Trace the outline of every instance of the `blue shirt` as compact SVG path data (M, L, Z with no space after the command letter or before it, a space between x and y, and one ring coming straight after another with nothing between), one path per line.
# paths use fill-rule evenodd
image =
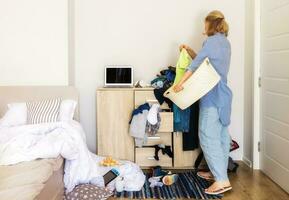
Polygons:
M200 104L201 107L217 107L219 111L220 121L224 126L228 126L230 123L231 108L232 98L232 93L230 89L227 85L227 76L229 69L231 54L231 47L229 41L225 35L220 33L216 33L216 34L207 38L204 42L202 48L193 61L192 61L187 70L194 71L198 68L205 58L208 57L212 65L221 77L221 79L215 87L201 99Z

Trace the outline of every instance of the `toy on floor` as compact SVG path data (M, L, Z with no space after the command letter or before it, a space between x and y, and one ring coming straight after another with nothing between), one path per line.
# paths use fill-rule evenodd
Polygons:
M162 178L162 180L163 184L168 186L174 184L176 181L177 183L178 177L178 175L176 174L169 174L167 175Z
M149 177L150 187L163 187L161 186L165 185L169 186L177 182L179 176L177 175L179 174L174 174L170 171L166 171L161 168L161 166L156 166L151 169L152 173L151 172L152 176L150 179Z
M114 166L119 165L118 161L113 159L113 158L109 156L110 157L107 157L100 162L101 165L105 166L110 167Z

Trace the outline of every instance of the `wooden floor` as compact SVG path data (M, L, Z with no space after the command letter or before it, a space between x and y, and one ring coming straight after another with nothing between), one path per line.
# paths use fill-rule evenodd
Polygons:
M253 170L246 166L245 164L241 163L237 173L230 175L230 180L233 187L233 190L225 194L223 200L289 200L289 195L284 191L269 178L260 171L258 170ZM289 185L289 179L288 182Z
M230 174L230 180L233 187L233 191L227 192L222 200L289 200L289 195L284 191L270 179L268 177L258 170L252 170L244 164L240 162L240 166L236 174ZM110 198L110 200L119 200L121 199ZM289 185L289 179L288 182Z

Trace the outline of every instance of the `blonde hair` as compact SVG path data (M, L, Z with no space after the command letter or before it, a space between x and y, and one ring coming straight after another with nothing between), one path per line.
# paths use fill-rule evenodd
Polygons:
M207 35L210 36L215 34L216 33L222 33L228 36L229 27L222 12L218 11L219 10L215 10L211 12L210 12L205 19L205 22L208 22L208 26Z

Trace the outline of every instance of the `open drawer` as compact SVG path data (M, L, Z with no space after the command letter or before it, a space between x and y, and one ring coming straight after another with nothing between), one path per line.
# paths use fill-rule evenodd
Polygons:
M161 144L163 144L167 145L172 146L172 134L171 132L168 132L164 133L158 133L154 136L149 136L147 139L147 143L143 146L151 146Z
M136 108L141 105L145 103L158 103L158 101L155 97L153 90L148 90L144 91L135 91L135 97L134 102L135 108ZM164 102L161 106L162 109L169 109L169 106Z
M173 129L173 112L160 112L161 122L160 127L158 131L159 132L171 132L175 131Z
M154 156L155 154L155 149L153 148L145 147L143 148L136 148L135 151L135 162L142 167L148 167L155 166L159 165L165 167L172 167L172 158L171 158L167 155L163 155L160 149L158 156L159 156L159 161L155 160Z

